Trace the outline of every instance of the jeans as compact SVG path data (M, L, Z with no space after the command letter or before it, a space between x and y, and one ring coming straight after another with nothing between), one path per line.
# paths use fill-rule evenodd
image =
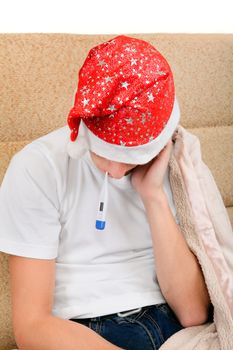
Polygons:
M119 313L86 319L69 319L71 320L85 325L113 344L126 350L156 350L171 336L183 328L176 316L167 303L161 303L140 308L138 312L125 316L119 316ZM125 310L122 314L126 313Z

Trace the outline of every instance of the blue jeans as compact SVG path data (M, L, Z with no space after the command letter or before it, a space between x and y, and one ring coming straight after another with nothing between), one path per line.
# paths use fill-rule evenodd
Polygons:
M102 316L85 319L69 319L71 320L85 325L113 344L126 350L156 350L171 336L183 328L176 316L167 303L161 303L140 308L138 312L123 317L116 314ZM126 313L125 310L122 314Z

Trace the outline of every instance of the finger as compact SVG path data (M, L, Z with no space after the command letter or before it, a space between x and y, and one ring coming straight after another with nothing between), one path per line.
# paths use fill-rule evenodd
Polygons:
M169 152L169 151L171 148L173 144L171 138L164 147L159 153L158 155L159 157L162 153Z

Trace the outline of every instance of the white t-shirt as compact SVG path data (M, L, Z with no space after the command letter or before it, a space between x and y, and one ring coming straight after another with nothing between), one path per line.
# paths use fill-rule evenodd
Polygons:
M52 315L67 319L100 316L158 303L165 302L156 278L152 239L144 207L140 197L131 185L130 174L120 179L108 178L109 197L105 230L100 231L95 228L95 224L100 192L105 175L94 164L88 150L80 160L71 159L66 152L66 147L70 133L68 126L64 126L31 142L13 156L4 177L0 190L0 251L20 256L43 259L56 259L56 275ZM167 172L164 183L164 187L172 212L178 224Z

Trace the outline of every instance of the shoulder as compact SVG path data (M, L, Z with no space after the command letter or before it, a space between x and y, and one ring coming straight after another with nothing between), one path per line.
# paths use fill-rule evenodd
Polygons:
M66 150L66 146L69 138L69 131L67 126L60 128L53 131L34 140L26 145L19 151L14 155L12 159L22 161L25 166L25 161L29 166L31 162L35 164L40 162L45 163L45 161L52 163L58 167L59 167L59 164L64 164L64 160L68 159L68 154Z
M67 166L69 158L66 147L69 137L69 131L67 126L55 130L34 140L25 146L12 157L5 176L8 180L16 181L19 185L22 184L33 183L42 188L46 188L46 191L52 191L57 194L60 200L61 200L65 189Z

